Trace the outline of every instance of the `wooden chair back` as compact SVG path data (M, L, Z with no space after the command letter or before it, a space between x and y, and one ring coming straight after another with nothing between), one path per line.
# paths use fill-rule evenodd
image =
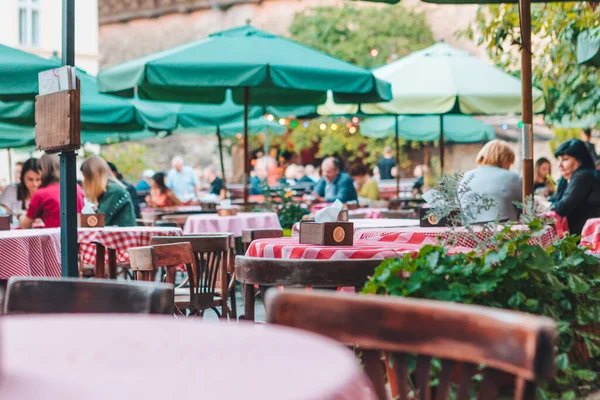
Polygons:
M221 298L221 303L224 313L228 312L227 301L227 295L220 296L219 291L225 288L223 291L227 291L228 285L227 275L228 255L231 248L231 240L230 236L190 236L168 237L164 236L151 238L150 242L152 247L160 251L164 246L181 245L176 242L184 242L188 245L192 255L195 267L195 270L193 274L188 271L188 275L190 283L190 290L191 302L198 311L213 307L216 298Z
M6 291L4 311L8 314L25 314L34 313L38 314L57 313L128 313L151 314L171 314L173 309L174 290L173 285L160 283L133 282L68 278L46 278L14 277L9 280Z
M139 218L137 219L136 220L136 226L141 227L150 227L155 226L155 220L149 219L143 219Z
M156 246L148 246L133 248L129 248L130 262L131 268L136 276L137 280L144 281L154 281L156 278L156 273L160 267L166 268L166 282L174 285L176 268L184 264L191 277L195 271L195 261L190 242L180 241L176 243L167 244Z
M171 227L180 228L180 225L177 223L178 222L159 219L160 220L156 220L154 223L156 227Z
M251 242L258 239L277 238L283 237L283 229L249 229L242 231L242 242L244 246L244 249L246 252Z
M482 372L483 378L478 389L477 399L493 400L508 376L514 383L514 399L534 398L535 394L535 382L552 377L554 373L554 344L557 331L556 324L551 319L510 311L477 306L418 299L340 294L288 290L269 295L267 318L269 322L307 330L327 336L346 344L358 346L365 369L379 398L386 399L385 374L386 368L392 394L398 393L401 400L407 400L412 389L418 399L429 400L433 395L430 385L430 374L433 357L441 359L441 370L438 375L439 383L435 389L435 399L448 400L453 384L458 384L457 400L472 398L473 376ZM417 354L415 372L409 372L409 358ZM382 351L386 352L386 364L382 363ZM480 365L485 365L484 371L478 371Z
M177 226L183 228L189 216L189 214L172 214L168 215L163 215L161 218L162 221L173 222L177 224Z
M419 214L413 209L401 209L397 210L389 210L381 212L381 218L388 219L417 219Z

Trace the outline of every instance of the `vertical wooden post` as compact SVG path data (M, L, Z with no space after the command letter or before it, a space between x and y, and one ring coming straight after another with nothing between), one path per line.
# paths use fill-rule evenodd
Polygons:
M8 160L9 179L9 183L15 183L13 171L12 155L11 148L7 148Z
M531 0L519 0L519 6L521 26L521 39L522 43L521 54L522 112L522 150L523 158L522 162L523 170L523 202L526 197L533 194L533 177L534 173L533 162L533 110L532 85L531 18Z
M398 115L395 115L395 136L396 160L396 198L400 198L400 156L399 133L399 126Z
M250 88L245 86L243 90L244 106L244 180L243 199L244 211L248 211L249 209L248 203L249 193L250 163L249 156L248 124L250 96Z
M223 153L222 137L221 134L220 127L221 126L217 127L217 134L219 151L220 161L221 170L223 186L226 190L226 182L225 171Z
M76 196L77 191L76 172L76 153L73 151L60 152L60 172L61 228L61 256L62 276L74 277L78 277L78 252ZM75 56L75 0L63 0L62 5L62 61L63 65L74 66Z
M443 115L440 115L440 137L439 141L440 151L440 168L441 172L440 176L444 176L445 151L444 127L444 122Z

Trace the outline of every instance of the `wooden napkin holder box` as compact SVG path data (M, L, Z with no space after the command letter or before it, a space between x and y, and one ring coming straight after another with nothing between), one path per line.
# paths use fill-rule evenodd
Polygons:
M238 208L234 207L234 208L225 209L219 208L216 209L218 216L233 216L237 215L238 211Z
M105 227L105 214L78 214L78 226L84 228L98 228Z
M428 216L430 209L431 208L419 208L419 217L420 227L447 227L451 226L450 221L446 218L442 218L438 220L435 216L431 215ZM458 214L458 210L449 212L455 221Z
M300 224L299 244L309 244L325 246L349 246L353 245L354 225L352 222L341 221L320 223L313 222L301 221Z

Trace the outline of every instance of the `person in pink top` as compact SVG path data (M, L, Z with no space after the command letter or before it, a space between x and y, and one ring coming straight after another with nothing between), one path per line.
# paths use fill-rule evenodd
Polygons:
M22 216L20 220L21 229L29 229L32 227L34 220L41 218L46 228L51 228L60 227L60 172L59 159L57 155L44 154L39 161L39 167L41 175L41 186L34 194L31 199L26 215ZM84 204L84 195L82 190L77 184L77 213L80 213Z

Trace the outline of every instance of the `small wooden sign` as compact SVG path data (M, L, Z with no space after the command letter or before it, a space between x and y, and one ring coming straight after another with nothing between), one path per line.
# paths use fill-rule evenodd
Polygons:
M52 153L63 151L72 151L77 150L80 146L80 84L79 79L76 80L77 90L68 90L42 95L36 97L35 113L36 125L35 131L36 135L36 149Z
M353 245L354 224L351 222L331 222L321 223L301 221L300 224L300 229L299 244L310 244L328 246L349 246Z
M449 221L445 218L438 219L433 215L429 215L430 209L424 207L419 209L419 215L420 227L446 227L450 226ZM457 211L452 211L451 213L452 217L457 215Z
M78 214L78 226L84 228L100 228L105 226L105 214Z
M5 216L0 216L0 231L6 231L11 229L11 224L13 216L12 215L9 215Z

